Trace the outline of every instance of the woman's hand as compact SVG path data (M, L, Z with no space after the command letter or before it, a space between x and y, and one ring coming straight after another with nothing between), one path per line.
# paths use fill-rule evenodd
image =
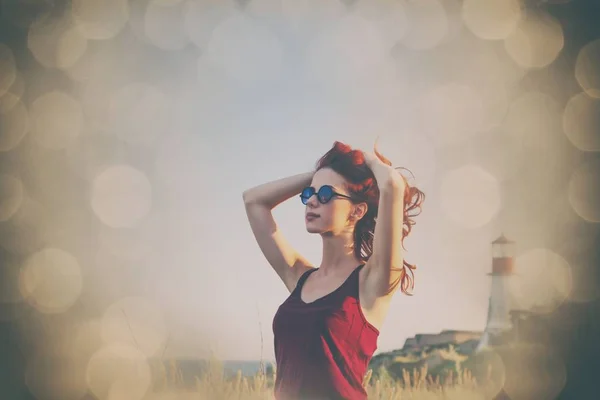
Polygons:
M374 152L368 152L364 151L363 153L365 158L365 162L368 167L371 168L375 165L380 163L388 166L392 165L391 161L384 157L377 149L377 143L379 139L379 135L375 141L374 148Z
M363 151L365 162L368 168L372 170L378 182L383 182L391 179L398 183L402 189L404 188L406 183L404 178L392 167L392 163L380 153L377 150L377 142L379 138L377 136L374 147L374 152Z
M382 161L372 152L363 151L364 159L365 159L365 163L368 167L372 169L375 164L378 163L382 163Z

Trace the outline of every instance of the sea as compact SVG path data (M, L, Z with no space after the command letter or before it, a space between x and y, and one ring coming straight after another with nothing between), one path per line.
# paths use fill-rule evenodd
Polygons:
M250 377L255 375L260 371L261 361L259 360L219 360L222 364L225 377L228 378L235 376L239 370L243 376ZM203 375L208 366L208 360L198 359L175 359L178 368L181 372L184 382L188 383L194 381L196 377ZM271 370L275 364L274 361L264 360L262 365L267 373Z

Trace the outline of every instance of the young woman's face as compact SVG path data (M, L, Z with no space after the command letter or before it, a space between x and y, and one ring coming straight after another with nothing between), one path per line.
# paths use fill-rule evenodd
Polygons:
M352 222L350 218L355 206L349 199L334 195L330 201L325 204L320 203L316 194L308 199L305 211L305 222L308 233L323 233L330 232L334 234L339 234L352 227ZM350 196L350 193L344 188L345 180L341 175L329 168L323 168L315 172L311 185L317 192L324 185L328 185L332 186L335 192L343 195ZM311 217L310 213L318 214L318 217Z

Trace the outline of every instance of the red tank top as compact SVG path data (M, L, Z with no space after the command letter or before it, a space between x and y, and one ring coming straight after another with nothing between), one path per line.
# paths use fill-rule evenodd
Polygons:
M338 289L310 303L305 303L300 296L302 287L308 277L316 268L305 272L300 278L295 289L278 309L273 320L274 344L277 371L274 392L276 400L336 400L341 399L358 400L367 399L367 394L362 384L370 360L377 347L378 330L367 321L361 309L359 301L359 271L365 265L361 263Z

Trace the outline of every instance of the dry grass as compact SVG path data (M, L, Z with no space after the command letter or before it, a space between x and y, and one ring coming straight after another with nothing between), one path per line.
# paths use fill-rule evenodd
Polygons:
M195 388L184 390L181 373L173 362L168 362L155 366L155 385L154 392L148 396L146 400L174 400L178 399L219 400L273 400L273 385L276 374L275 369L272 374L259 373L251 377L243 377L241 370L233 377L226 380L222 362L216 359L210 359L207 370L200 376L195 378ZM442 377L438 376L434 379L427 371L427 365L411 371L403 370L403 375L401 380L393 379L382 367L374 377L373 371L369 370L365 376L363 383L368 393L368 398L376 400L398 400L403 399L426 400L440 399L453 400L489 399L494 396L485 385L478 385L476 380L468 370L464 369L458 373L450 371Z

